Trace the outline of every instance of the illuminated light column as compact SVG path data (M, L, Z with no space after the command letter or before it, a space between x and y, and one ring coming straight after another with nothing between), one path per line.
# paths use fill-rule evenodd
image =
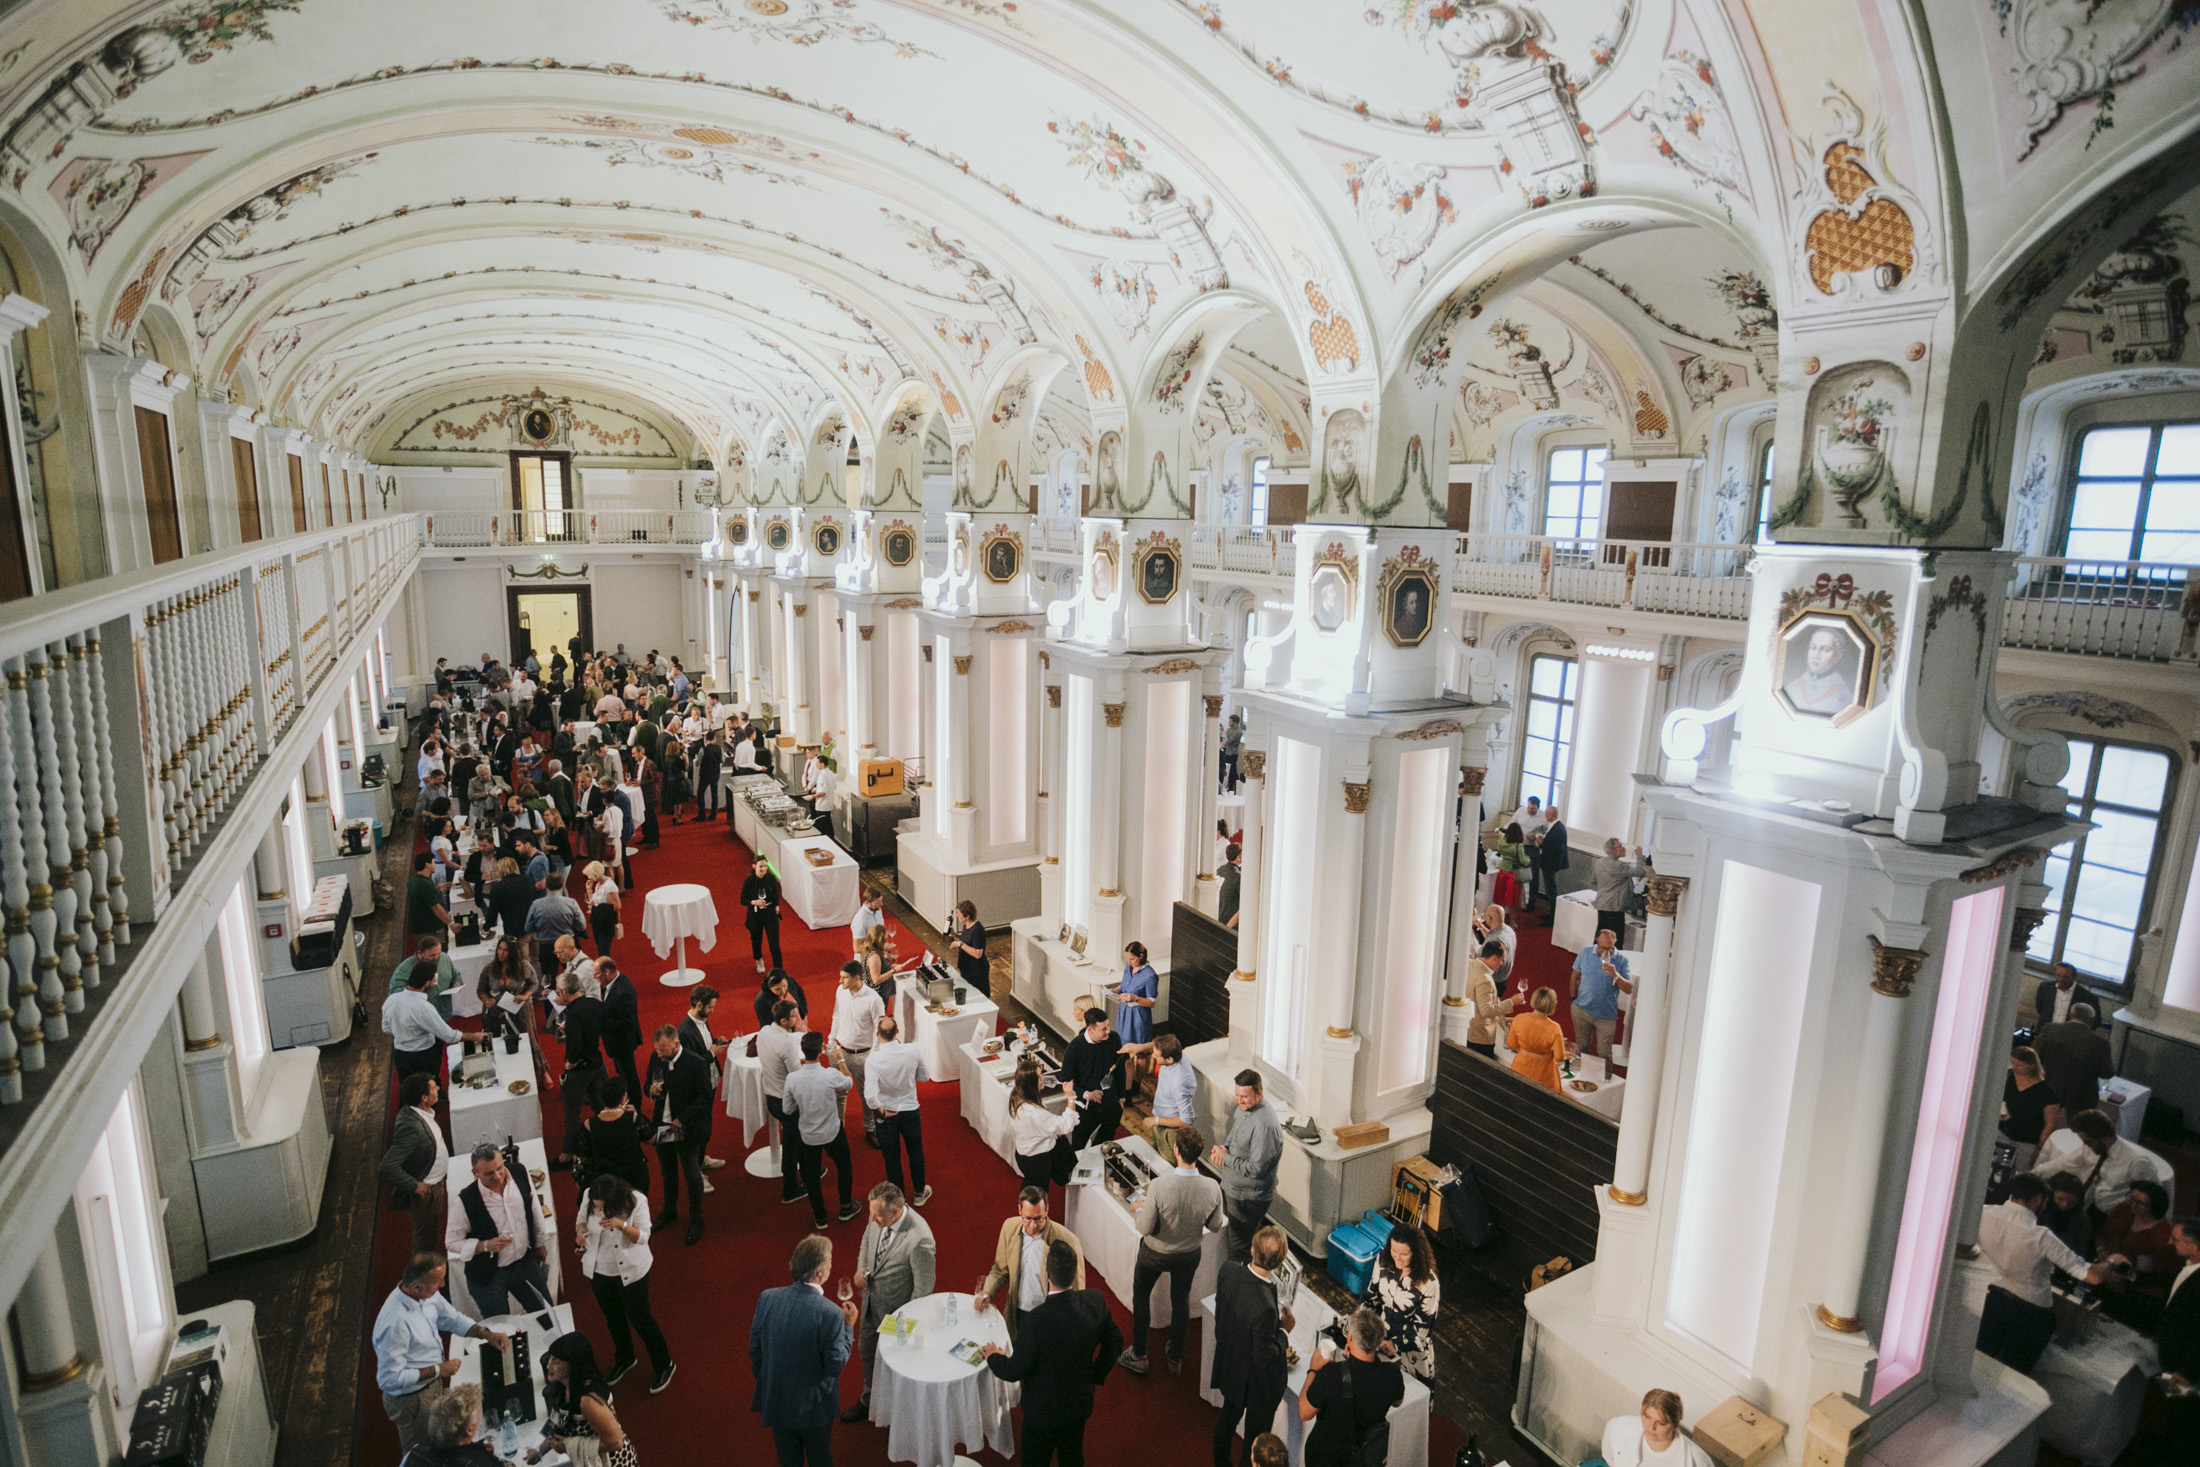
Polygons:
M1121 822L1118 813L1122 797L1123 728L1128 701L1100 703L1104 723L1099 738L1093 809L1091 867L1094 886L1088 955L1105 969L1120 955L1125 938L1122 928L1125 900L1120 888Z
M1063 755L1062 683L1043 681L1044 699L1040 709L1040 788L1037 793L1041 866L1041 916L1046 927L1059 927L1065 910L1061 856L1063 814L1050 793L1057 788L1066 788L1061 767ZM1051 661L1049 653L1040 653L1042 680L1050 675Z
M1322 935L1322 968L1329 986L1326 1029L1322 1041L1322 1073L1319 1108L1323 1124L1331 1129L1351 1122L1356 1056L1363 1043L1353 1028L1357 988L1361 904L1357 897L1362 886L1370 789L1366 765L1347 769L1360 777L1342 780L1343 818L1339 841L1327 871L1335 891L1356 894L1333 908Z
M1890 1104L1895 1090L1894 1069L1906 1002L1927 954L1915 949L1887 947L1875 936L1868 936L1872 957L1872 992L1863 1039L1853 1060L1856 1074L1846 1175L1857 1181L1842 1192L1828 1253L1824 1300L1814 1309L1818 1322L1844 1335L1861 1333L1860 1298L1877 1192L1875 1180L1880 1174Z
M1481 945L1475 935L1474 923L1477 917L1478 880L1476 853L1480 838L1479 820L1474 816L1486 777L1486 767L1466 765L1461 770L1465 798L1459 808L1454 841L1447 970L1441 1019L1443 1038L1465 1043L1472 1014L1466 998L1468 965L1476 960Z
M1688 878L1653 874L1646 879L1648 919L1642 965L1633 976L1635 986L1628 1020L1629 1058L1614 1179L1608 1190L1611 1200L1624 1206L1641 1207L1647 1200L1647 1183L1666 1040L1671 951L1679 902L1689 883Z
M1194 906L1211 915L1219 910L1219 895L1214 867L1216 859L1214 833L1217 827L1220 792L1220 721L1223 699L1220 694L1205 694L1204 699L1205 726L1202 734L1200 759L1206 766L1204 773L1194 775L1204 781L1198 787L1201 791L1201 817L1198 827L1196 881L1201 884Z
M1233 1064L1243 1067L1252 1064L1257 1010L1256 976L1259 963L1258 941L1262 926L1262 896L1264 879L1265 775L1266 750L1240 746L1245 810L1241 847L1240 902L1237 933L1237 964L1230 987L1229 1053Z
M1977 1239L1998 1128L2000 1089L1989 1087L1977 1097L1981 1112L1972 1127L1977 1144L1965 1161L1965 1173L1959 1181L1955 1212L1957 1220L1957 1257L1967 1260L1978 1257ZM1996 978L1996 993L2004 995L2005 1013L2013 1016L2015 1004L2025 985L2029 941L2038 927L2052 914L2041 905L2050 895L2045 884L2021 880L2009 891L2009 898L2023 905L2015 905L2009 943L2002 959L2005 968ZM2015 1026L2012 1016L2007 1027Z

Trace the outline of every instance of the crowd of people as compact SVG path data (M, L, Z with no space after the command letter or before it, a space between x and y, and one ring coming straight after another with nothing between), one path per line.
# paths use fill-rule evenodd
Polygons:
M604 1365L586 1333L566 1332L548 1348L545 1449L608 1464L637 1460L612 1405L612 1389L647 1355L651 1393L667 1390L679 1367L651 1303L652 1240L672 1228L696 1244L721 1160L707 1151L729 1043L714 986L692 987L683 1021L645 1034L635 985L613 957L635 871L664 822L715 819L734 777L766 766L766 733L692 687L676 659L588 653L505 669L488 656L463 688L443 665L418 733L422 831L404 917L413 949L392 975L384 1007L401 1102L381 1174L410 1231L413 1256L373 1330L383 1404L413 1467L499 1461L482 1436L479 1388L441 1389L455 1372L442 1333L504 1342L441 1296L454 1266L484 1319L548 1306L547 1249L561 1245L527 1176L492 1145L476 1146L459 1176L437 1116L460 976L449 945L458 930L494 944L473 985L485 1029L527 1044L564 1120L550 1165L578 1183L569 1239L610 1346ZM968 1306L999 1315L1008 1345L987 1347L984 1369L1021 1385L1022 1457L1078 1465L1096 1388L1117 1367L1138 1378L1151 1372L1152 1292L1167 1279L1171 1312L1159 1344L1169 1374L1182 1374L1204 1237L1225 1236L1214 1319L1215 1461L1287 1467L1277 1414L1297 1411L1313 1467L1375 1461L1406 1379L1432 1380L1441 1287L1427 1235L1410 1226L1395 1230L1354 1307L1316 1347L1294 1398L1285 1335L1296 1324L1276 1289L1287 1240L1271 1222L1284 1133L1256 1068L1236 1074L1226 1134L1213 1143L1201 1132L1184 1044L1152 1022L1161 984L1146 947L1133 941L1123 951L1116 1015L1088 1008L1053 1080L1027 1055L1010 1082L1010 1123L1021 1186ZM850 956L813 1004L781 948L779 878L759 856L738 893L758 978L751 1046L783 1155L779 1200L809 1206L812 1231L793 1251L789 1287L765 1291L751 1319L752 1406L773 1434L780 1461L830 1467L833 1430L868 1419L883 1319L935 1291L938 1249L930 1223L921 1084L934 1078L895 1016L895 978L930 955L898 956L879 892L866 893L850 932ZM1135 1101L1165 1166L1140 1198L1129 1335L1088 1280L1081 1240L1051 1214L1081 1148L1116 1136ZM1486 962L1472 988L1482 1048L1517 945L1501 906L1476 922ZM968 900L950 915L939 956L968 986L991 991L987 929ZM1678 1436L1679 1401L1659 1400L1617 1427L1643 1462L1665 1461ZM1556 1007L1549 988L1504 1000L1514 1051L1557 1063L1565 1054L1522 1027ZM1596 966L1577 975L1576 1032L1625 973L1603 940ZM861 1222L852 1271L837 1302L827 1296L837 1228ZM1232 922L1240 844L1225 822L1216 834ZM1218 774L1234 788L1243 723L1235 719ZM839 1377L854 1356L863 1380L856 1403L842 1410ZM832 794L831 769L804 771L805 792L821 804Z

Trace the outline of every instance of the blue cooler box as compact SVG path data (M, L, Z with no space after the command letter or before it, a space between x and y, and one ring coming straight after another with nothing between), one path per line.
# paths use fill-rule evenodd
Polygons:
M1342 1224L1331 1230L1326 1240L1327 1273L1356 1298L1367 1288L1377 1254L1388 1243L1393 1227L1392 1222L1374 1209L1367 1209L1356 1223Z

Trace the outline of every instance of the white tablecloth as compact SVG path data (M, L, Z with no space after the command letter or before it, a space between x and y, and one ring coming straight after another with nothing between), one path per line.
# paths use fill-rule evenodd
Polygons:
M1593 893L1584 890L1567 893L1559 897L1555 905L1555 915L1550 940L1553 947L1574 953L1594 943L1596 931L1596 914Z
M539 1444L543 1437L542 1425L546 1414L541 1407L542 1363L549 1346L559 1336L574 1330L572 1306L560 1303L553 1312L557 1327L549 1332L540 1328L534 1315L503 1316L487 1322L500 1332L516 1336L523 1331L528 1335L537 1406L535 1420L518 1425L518 1441L523 1452ZM480 1352L488 1347L487 1342L466 1337L454 1337L448 1347L462 1363L451 1384L481 1384ZM563 1453L549 1453L541 1461L549 1467L570 1462ZM483 1425L480 1438L494 1448L497 1440L493 1426Z
M494 957L496 943L493 938L471 946L453 947L447 950L460 979L460 986L451 993L451 1011L454 1016L477 1017L483 1012L478 992L479 976Z
M571 1234L555 1215L544 1142L537 1138L519 1142L520 1159L542 1216L540 1240L548 1247L545 1265L552 1302L565 1298L562 1270L563 1240ZM447 1277L452 1304L470 1317L480 1319L480 1313L465 1279L461 1260L454 1254L449 1256ZM453 1156L452 1172L448 1179L449 1208L459 1208L458 1193L470 1179L464 1154Z
M1006 1323L998 1309L977 1312L972 1294L959 1295L959 1324L952 1332L945 1325L947 1295L937 1293L912 1302L900 1312L918 1319L921 1329L905 1344L884 1337L880 1340L869 1415L872 1424L888 1430L887 1453L890 1460L913 1463L920 1467L951 1467L959 1448L989 1448L1005 1457L1015 1455L1016 1445L1010 1414L1017 1392L986 1369L965 1364L948 1353L952 1344L964 1339L1009 1346Z
M2092 1338L2073 1349L2051 1342L2030 1374L2051 1396L2051 1406L2039 1421L2040 1440L2092 1467L2108 1467L2137 1433L2147 1378L2161 1368L2155 1343L2116 1321L2099 1320Z
M1133 1305L1132 1293L1140 1237L1134 1214L1103 1184L1073 1185L1067 1189L1064 1225L1079 1238L1090 1271L1095 1269L1126 1308ZM1193 1279L1191 1299L1213 1296L1227 1249L1227 1230L1212 1230L1203 1235L1200 1262ZM1156 1327L1169 1325L1173 1319L1168 1278L1163 1276L1152 1287L1150 1322ZM1143 1138L1130 1133L1119 1144L1162 1174L1168 1174L1157 1154ZM1145 1342L1132 1341L1133 1349Z
M768 1118L761 1075L761 1058L746 1055L747 1036L734 1038L728 1049L726 1062L722 1067L721 1094L726 1114L742 1122L742 1147L751 1146L757 1130L767 1124Z
M850 925L860 905L860 866L831 840L821 835L786 839L780 842L774 864L781 881L785 903L813 930ZM802 853L812 849L829 851L835 859L830 866L814 867Z
M2136 1081L2118 1077L2103 1082L2100 1089L2100 1108L2108 1114L2122 1137L2137 1143L2141 1137L2144 1117L2151 1098L2151 1088Z
M1288 1334L1301 1359L1289 1372L1287 1390L1271 1429L1284 1436L1292 1467L1303 1467L1304 1436L1311 1424L1299 1421L1296 1399L1305 1379L1317 1332L1335 1318L1334 1312L1308 1289L1301 1288L1293 1307L1297 1326ZM1427 1467L1430 1394L1427 1386L1408 1373L1404 1378L1404 1399L1389 1412L1390 1434L1387 1467ZM1202 1338L1199 1380L1202 1398L1219 1409L1221 1394L1210 1388L1214 1350L1214 1295L1201 1295L1198 1306L1204 1325L1200 1332Z
M1626 1078L1608 1075L1590 1082L1597 1086L1596 1091L1583 1093L1569 1088L1564 1092L1572 1099L1616 1123L1621 1119ZM1577 1078L1582 1078L1577 1063Z
M541 1100L535 1089L534 1058L524 1042L515 1053L507 1053L501 1043L495 1046L497 1077L492 1089L472 1089L454 1084L450 1094L451 1140L454 1168L463 1173L465 1153L483 1139L502 1146L508 1137L522 1141L542 1139ZM461 1045L447 1045L447 1063L453 1078L463 1058ZM526 1081L525 1093L513 1095L510 1084Z
M958 1005L958 1014L944 1017L930 1012L917 993L915 974L897 977L896 1019L904 1036L919 1047L928 1078L940 1082L960 1074L956 1048L996 1033L1000 1008L978 990L968 989L968 1002Z
M683 937L695 940L703 951L708 952L714 947L717 916L712 896L706 885L683 883L658 887L646 892L642 931L660 957L673 952L676 939Z
M956 1075L959 1080L959 1103L962 1116L983 1141L1011 1168L1016 1168L1014 1142L1009 1125L1007 1080L1014 1074L1014 1056L988 1061L979 1054L976 1041L967 1041L955 1047ZM1045 1091L1047 1106L1059 1114L1068 1102L1058 1086Z

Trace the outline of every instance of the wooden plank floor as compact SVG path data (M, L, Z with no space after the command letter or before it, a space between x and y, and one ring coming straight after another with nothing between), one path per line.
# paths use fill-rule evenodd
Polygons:
M320 1079L332 1140L332 1152L318 1229L306 1241L287 1250L217 1265L208 1275L177 1287L179 1316L188 1320L193 1310L244 1297L254 1303L270 1402L279 1424L276 1467L316 1467L353 1460L362 1376L373 1312L381 1301L369 1299L374 1236L382 1199L374 1173L385 1143L389 1101L390 1044L380 1027L379 1008L387 976L402 957L403 897L416 826L405 820L384 849L383 874L394 901L359 924L366 935L362 1000L367 1014L344 1044L321 1049Z

